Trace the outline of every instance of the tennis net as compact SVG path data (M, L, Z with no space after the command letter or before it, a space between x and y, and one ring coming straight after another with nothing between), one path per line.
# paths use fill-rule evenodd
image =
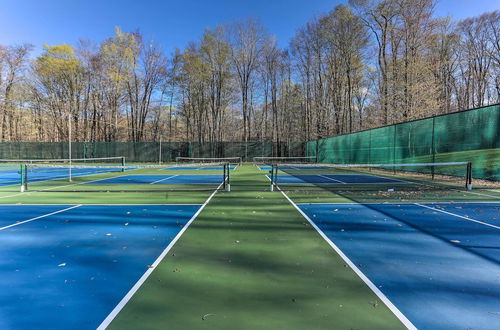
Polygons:
M102 192L137 192L186 191L199 191L230 190L230 163L193 164L186 165L181 168L175 166L149 165L80 165L58 164L36 164L24 164L20 169L21 183L21 191Z
M205 158L183 157L176 157L176 163L179 164L209 164L226 163L235 165L239 165L243 162L241 157L236 157L214 158Z
M472 189L472 164L468 162L452 162L448 163L424 163L400 164L274 164L268 176L271 182L271 190L299 191L304 190L312 191L317 190L352 190L367 191L371 190L392 192L397 191L440 189Z
M312 163L316 163L316 159L318 159L314 156L307 156L303 157L254 157L252 162L256 165L263 164L289 164Z
M31 164L44 165L106 165L112 165L125 166L125 157L102 157L100 158L87 158L65 159L0 159L0 168L16 167L17 169L21 165Z

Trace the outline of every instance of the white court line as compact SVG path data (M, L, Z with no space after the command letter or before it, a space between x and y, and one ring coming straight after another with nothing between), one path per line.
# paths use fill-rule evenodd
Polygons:
M307 202L305 203L297 203L297 205L319 205L323 204L332 205L413 205L416 203L408 202L393 202L371 203L367 203L345 202L338 203L320 202ZM445 201L441 202L425 203L430 205L437 204L448 204L452 205L457 204L457 205L464 204L498 204L498 202L488 202L478 201L462 202L464 201L458 202L443 202Z
M318 176L329 180L343 184L347 184L348 183L338 180L334 179L324 175L319 175L318 173Z
M96 330L103 330L107 328L114 319L130 300L152 273L154 270L167 255L171 249L201 212L221 187L224 183L221 183L218 188L214 191L200 208L192 217L175 237L168 245L154 262L134 285L118 304L104 320L99 326Z
M150 185L154 184L170 179L178 176L180 175L175 175L171 176L170 176L166 178L164 178L150 183L148 184L152 184Z
M335 243L329 239L326 235L305 213L278 187L279 190L282 194L300 213L316 230L322 237L335 251L350 267L361 279L379 298L394 314L408 329L415 330L417 329L411 322L373 283L342 251Z
M497 229L500 229L500 226L496 226L482 221L473 219L468 217L463 216L453 213L445 211L440 209L417 203L414 203L414 205L429 209L460 218L464 219L468 221L474 222L480 224Z
M60 213L82 206L80 203L79 205L75 205L71 207L61 210L57 211L47 214L39 216L26 220L18 222L15 223L7 226L1 227L0 226L0 231L3 230L16 226L26 223L41 219L47 217Z
M490 197L496 199L500 199L500 196L496 196L482 193L479 193L471 191L467 191L468 193L482 196Z

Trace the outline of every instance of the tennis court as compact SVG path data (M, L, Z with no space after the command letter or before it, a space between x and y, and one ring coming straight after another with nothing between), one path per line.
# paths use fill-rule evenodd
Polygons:
M124 175L116 177L98 180L93 180L86 183L85 184L97 185L102 184L135 184L133 185L142 184L148 184L152 185L161 184L219 184L223 183L223 177L215 175Z
M119 172L132 169L124 166L124 157L106 157L104 158L74 159L70 161L69 159L28 160L12 160L0 159L0 186L20 186L25 178L26 180L29 173L29 182L35 182L55 180L76 177L109 173L119 170L113 166L120 166ZM31 166L28 173L27 166Z
M378 184L390 183L395 184L407 184L409 183L401 180L381 177L375 175L353 174L325 175L317 174L315 175L283 175L279 176L279 184L317 184L315 183L323 184L371 184L369 183ZM268 176L269 180L271 177L269 174Z
M460 203L363 204L297 204L299 209L333 247L342 251L346 261L369 279L368 283L390 301L419 328L494 328L498 321L496 311L500 310L500 287L497 282L500 266L500 243L498 239L500 227L500 203Z
M69 176L67 169L60 169L60 171L43 172L33 173L30 177L30 182L36 182L53 180L62 179L68 178ZM19 186L21 183L21 177L19 169L8 169L6 170L0 170L0 186L12 186L14 185ZM94 169L90 171L86 169L82 169L74 168L72 171L72 176L75 177L93 175L113 172L113 170L104 168L102 169Z
M291 165L286 166L290 169L294 169L298 170L303 169L310 169L311 167L310 165L306 166L301 166L298 164L294 164L292 165ZM256 164L259 170L271 170L272 168L272 166L271 165L261 164ZM316 169L321 169L320 167L316 167Z
M149 269L159 262L203 205L151 205L0 205L0 236L3 242L0 251L2 263L1 271L0 298L2 309L0 324L1 329L55 328L66 329L95 329Z
M193 158L185 164L101 164L54 162L24 164L10 174L17 182L0 187L0 235L5 243L0 249L3 262L0 299L4 306L0 327L5 328L102 329L169 328L232 327L237 323L249 328L307 328L312 321L317 327L391 328L423 328L442 329L464 327L494 329L500 312L499 273L500 191L495 182L470 181L471 167L467 162L421 164L353 164L281 163L275 158L265 171L255 165L210 161L197 163ZM18 186L24 181L25 188L22 193Z
M202 170L223 170L223 167L219 166L184 166L180 165L182 166L174 166L166 168L164 169L169 170L191 170L195 171ZM238 165L230 165L229 168L230 170L234 170L236 169Z

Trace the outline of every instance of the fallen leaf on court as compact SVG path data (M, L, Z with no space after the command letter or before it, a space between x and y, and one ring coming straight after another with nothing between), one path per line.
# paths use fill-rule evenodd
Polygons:
M202 320L206 320L209 316L214 316L217 314L204 314L206 315L202 316Z

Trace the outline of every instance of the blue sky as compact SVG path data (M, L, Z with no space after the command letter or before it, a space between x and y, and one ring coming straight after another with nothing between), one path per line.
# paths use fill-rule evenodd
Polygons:
M333 9L336 4L347 3L347 0L175 0L88 0L84 1L68 0L0 0L0 44L8 45L26 42L34 44L39 52L42 44L58 44L65 43L74 44L80 39L91 39L99 42L113 34L115 25L126 31L140 30L148 39L152 38L161 44L170 53L175 47L184 48L189 41L198 39L206 28L251 17L260 19L271 34L276 35L280 44L286 46L298 28L305 24L309 19ZM500 0L440 0L436 8L436 14L441 16L450 15L457 19L473 16L500 8Z

